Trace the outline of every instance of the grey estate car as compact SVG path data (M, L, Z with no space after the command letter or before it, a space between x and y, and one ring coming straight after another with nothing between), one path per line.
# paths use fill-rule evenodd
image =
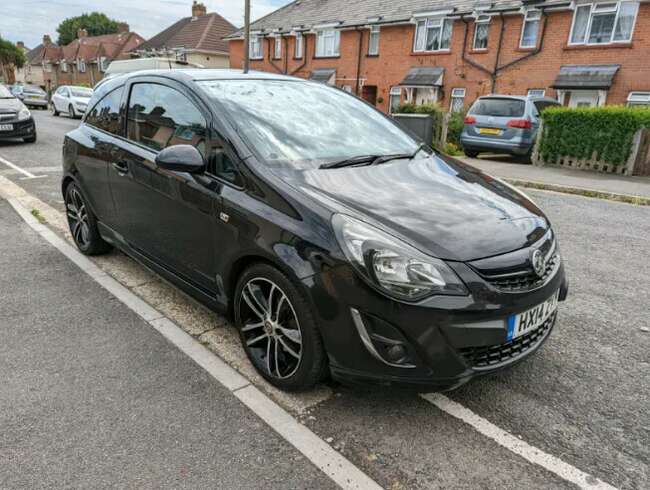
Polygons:
M492 95L478 98L468 112L461 136L461 144L466 156L475 157L481 152L506 153L530 158L539 126L541 112L550 106L560 106L556 100L548 97L507 96L503 95Z

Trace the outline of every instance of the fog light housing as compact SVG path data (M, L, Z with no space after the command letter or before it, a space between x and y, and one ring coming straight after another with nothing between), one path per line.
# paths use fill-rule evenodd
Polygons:
M416 356L414 351L407 340L399 330L381 319L367 315L362 315L357 309L351 308L351 313L355 326L364 345L371 355L382 363L392 367L411 369L416 367Z

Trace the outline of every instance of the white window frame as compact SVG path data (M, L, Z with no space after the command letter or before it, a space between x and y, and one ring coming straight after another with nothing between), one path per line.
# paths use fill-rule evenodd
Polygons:
M101 72L105 72L107 68L107 63L106 65L107 58L103 56L99 58L99 68Z
M633 91L629 93L627 100L627 105L631 107L633 106L640 107L638 106L645 107L650 107L650 91Z
M276 61L282 59L282 37L278 35L274 37L274 44L273 57Z
M530 97L545 97L546 93L546 89L528 89L527 96Z
M454 101L458 99L462 100L463 102L463 110L465 106L464 102L466 95L466 89L464 88L453 88L451 92L450 99L450 111L454 111ZM461 111L456 111L459 112Z
M605 2L587 3L580 3L575 5L571 28L568 41L568 45L573 46L578 46L582 45L591 46L599 46L615 44L626 44L631 42L633 38L639 13L639 2L629 1L603 1ZM593 20L595 15L615 12L616 12L614 24L609 42L599 43L590 43L591 32ZM636 10L634 20L630 32L629 38L624 40L615 40L614 38L619 20L622 3L629 3L636 4ZM574 30L576 26L577 15L580 8L585 8L590 6L589 18L583 41L572 41L574 36ZM602 8L607 5L616 5L609 9Z
M478 51L484 51L488 49L489 43L489 28L491 17L489 16L485 16L481 15L476 18L475 21L474 37L472 46L473 50ZM479 26L487 26L488 30L486 42L486 46L480 48L476 46L478 38L478 34Z
M262 43L263 37L259 35L252 34L250 37L249 56L251 60L261 60L264 58L263 53L263 48Z
M539 31L541 24L542 12L539 10L527 10L524 16L520 37L520 41L519 46L522 49L527 49L536 48L539 42ZM524 37L526 26L528 22L538 22L538 28L537 33L534 45L524 45Z
M393 97L399 97L399 101L401 105L402 87L400 86L395 86L390 88L389 95L388 108L390 113L392 114L392 101Z
M337 29L329 28L331 29L321 29L316 32L316 58L325 58L340 57L340 38L341 32ZM332 40L332 49L327 51L326 47L328 38Z
M453 19L442 17L432 17L430 18L418 18L415 23L415 32L413 50L414 53L426 53L449 52L451 48L451 43L453 35ZM445 30L445 23L451 23L451 28L448 42L449 46L445 48L440 48L436 50L426 50L426 42L428 35L428 29L437 27L440 28L440 45L442 45L442 35ZM424 28L424 45L422 48L418 48L418 44L419 32L421 28Z
M68 68L67 64L65 60L62 60L60 66L61 66L61 70L62 72L66 73L68 72Z
M79 73L85 73L86 69L85 60L84 60L80 58L77 61L77 68Z
M380 36L380 25L374 25L370 27L369 35L368 48L368 56L379 56Z
M294 58L298 59L302 59L303 57L304 41L304 36L302 32L297 32L295 35Z

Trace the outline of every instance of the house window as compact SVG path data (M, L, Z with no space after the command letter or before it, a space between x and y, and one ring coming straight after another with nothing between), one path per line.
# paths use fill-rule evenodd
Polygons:
M538 97L536 98L544 97L545 95L545 89L529 89L527 94L529 98L530 97Z
M627 101L629 106L637 106L650 107L650 92L630 92Z
M258 60L263 58L262 51L262 46L261 37L253 34L250 38L250 58Z
M303 44L304 38L302 32L297 32L295 38L295 49L294 54L295 58L299 59L303 57Z
M428 19L419 20L416 25L416 31L414 52L427 52L444 51L449 50L452 31L453 21L449 19L438 18Z
M82 59L78 59L77 62L77 68L79 73L84 73L86 70L85 61Z
M50 63L43 61L43 70L46 72L51 72L52 70L52 66Z
M464 101L466 93L466 88L453 88L451 95L451 103L450 108L451 112L463 112L465 107Z
M639 6L638 2L620 2L618 3L602 3L578 5L575 10L570 39L570 44L574 45L585 44L589 45L608 44L620 42L631 42Z
M375 56L379 54L380 29L380 26L372 26L370 29L368 55Z
M541 11L530 10L525 13L520 43L520 48L533 48L537 47L539 30L541 15Z
M68 71L68 67L66 61L61 61L61 70L62 72L66 72Z
M274 38L274 58L277 59L281 59L282 57L282 37L278 36Z
M389 102L389 111L391 115L397 112L401 104L401 99L402 91L401 87L393 87L390 89Z
M107 68L107 61L106 57L100 57L99 62L99 67L101 72L105 72Z
M336 57L340 55L340 31L335 29L319 30L317 34L316 57Z
M490 20L490 16L479 16L475 22L475 32L473 45L473 49L478 50L483 50L487 49L488 45L489 28Z

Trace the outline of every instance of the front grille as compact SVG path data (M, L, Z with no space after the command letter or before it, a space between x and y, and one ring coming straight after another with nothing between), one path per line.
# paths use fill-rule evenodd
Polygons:
M536 329L524 335L506 343L497 345L465 348L460 349L460 353L465 360L472 368L479 369L483 369L496 368L500 365L516 359L524 355L529 351L539 345L546 337L555 322L556 312L540 326Z
M542 286L548 282L557 270L560 260L559 254L554 254L547 262L545 270L541 277L532 271L519 275L514 275L506 277L498 277L494 278L486 277L487 281L499 290L507 292L517 292L533 290Z

